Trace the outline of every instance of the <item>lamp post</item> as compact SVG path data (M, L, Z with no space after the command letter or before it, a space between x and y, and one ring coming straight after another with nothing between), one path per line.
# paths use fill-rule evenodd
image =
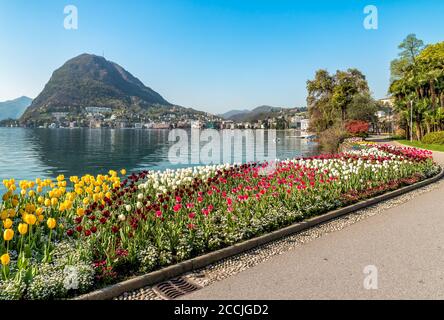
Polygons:
M411 107L410 114L410 140L412 143L413 139L413 100L411 100L410 103Z

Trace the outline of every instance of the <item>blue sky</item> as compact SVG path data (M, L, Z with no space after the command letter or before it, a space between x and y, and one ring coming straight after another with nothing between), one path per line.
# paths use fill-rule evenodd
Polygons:
M324 1L272 0L78 0L0 0L0 101L26 95L34 98L41 91L55 69L71 58L84 52L98 54L118 63L172 103L216 113L236 108L250 108L265 104L277 106L304 106L306 97L306 81L312 77L318 68L327 68L330 72L354 66L365 73L375 98L386 96L389 78L389 63L398 53L397 46L408 33L415 33L427 43L442 41L444 26L444 1L390 0L377 1L363 0ZM76 5L79 11L79 30L65 30L63 26L65 5ZM364 7L371 4L378 8L379 18L378 30L367 30L363 27Z

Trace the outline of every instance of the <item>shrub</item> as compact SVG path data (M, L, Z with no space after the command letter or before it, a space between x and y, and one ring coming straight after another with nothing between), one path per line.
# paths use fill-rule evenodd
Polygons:
M399 129L395 130L395 136L398 136L404 138L406 137L406 130L402 129Z
M339 126L335 126L324 131L319 134L319 142L323 152L329 153L333 153L338 151L340 144L345 140L343 139L347 138L347 133L343 127Z
M440 131L438 132L434 132L427 134L423 137L422 142L426 144L437 144L444 145L444 131Z
M369 128L369 123L361 120L351 120L346 123L345 127L348 133L353 136L363 137L367 136L367 135Z

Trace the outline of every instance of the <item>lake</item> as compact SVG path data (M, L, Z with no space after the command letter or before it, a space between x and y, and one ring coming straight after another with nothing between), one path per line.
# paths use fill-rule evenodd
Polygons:
M171 164L168 157L169 149L175 143L168 141L169 130L101 129L36 129L14 128L0 128L0 182L4 179L14 178L18 180L41 178L54 178L61 173L66 176L77 175L107 173L110 169L117 170L124 168L129 172L170 168L186 167L191 165ZM276 131L276 137L273 141L276 145L277 159L284 159L296 157L317 155L318 147L316 143L294 137L300 133L291 130ZM249 154L255 150L243 150L243 156ZM187 150L191 154L195 151Z

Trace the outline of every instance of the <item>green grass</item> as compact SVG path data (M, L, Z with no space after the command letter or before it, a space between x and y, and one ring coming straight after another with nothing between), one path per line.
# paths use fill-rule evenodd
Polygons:
M408 146L420 148L429 150L433 151L437 151L444 152L444 145L434 144L425 144L421 142L417 141L414 141L412 142L408 140L395 140L400 143Z

